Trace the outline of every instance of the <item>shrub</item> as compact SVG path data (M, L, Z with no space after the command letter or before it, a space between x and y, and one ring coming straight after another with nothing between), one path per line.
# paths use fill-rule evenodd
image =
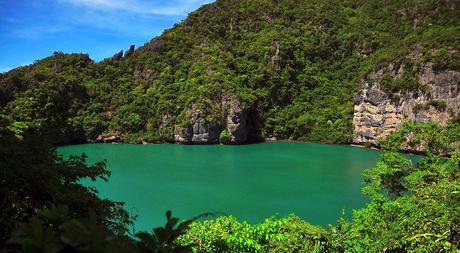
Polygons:
M324 252L326 245L326 231L320 227L314 226L294 215L290 215L282 218L278 218L274 217L266 219L260 224L252 225L245 222L241 222L230 216L225 216L214 219L192 224L189 230L186 234L180 237L179 241L187 245L191 244L195 245L194 252L210 253L219 252L264 252L268 253L309 252Z
M231 140L231 134L229 130L226 129L222 131L219 136L219 139L221 143L229 143Z
M427 103L427 105L432 106L438 110L439 111L445 111L447 107L445 101L439 100L429 100Z

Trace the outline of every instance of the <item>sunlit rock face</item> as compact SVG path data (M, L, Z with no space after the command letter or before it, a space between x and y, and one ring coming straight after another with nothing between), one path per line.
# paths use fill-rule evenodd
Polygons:
M96 140L96 142L110 143L114 143L118 142L122 140L122 136L121 133L117 132L110 132L112 133L107 133L99 135Z
M355 101L353 123L354 127L353 138L353 143L379 145L379 140L387 136L398 128L403 122L408 120L418 122L423 122L434 121L445 125L449 119L460 114L460 73L456 71L451 71L435 72L431 63L424 63L419 69L416 75L416 80L426 88L422 91L416 92L407 92L403 94L387 94L380 89L380 82L384 73L391 73L393 77L401 76L405 66L395 69L391 65L384 69L372 73L367 80L363 80L361 84L361 91L355 96ZM441 105L437 106L433 101Z

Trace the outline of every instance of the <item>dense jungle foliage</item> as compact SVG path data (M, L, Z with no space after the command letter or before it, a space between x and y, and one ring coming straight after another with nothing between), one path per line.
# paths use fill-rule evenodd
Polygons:
M31 65L0 74L0 111L18 121L30 123L42 131L52 132L56 143L94 141L102 134L120 135L125 142L142 142L172 141L175 126L189 125L189 109L193 107L200 111L205 121L223 125L222 96L227 95L237 96L245 108L250 109L256 125L263 137L291 138L319 142L346 143L351 141L352 131L353 97L359 87L360 80L373 71L394 63L396 67L404 63L408 70L400 79L384 78L382 88L388 92L415 91L423 88L414 75L423 62L432 62L437 70L459 70L459 1L441 0L374 1L366 0L353 1L343 0L219 0L190 14L188 18L136 50L132 47L126 52L97 63L84 54L70 54L56 53ZM414 58L414 52L422 56Z
M353 212L352 220L340 219L338 225L324 228L313 225L294 215L268 218L261 224L252 225L227 216L204 220L194 218L182 222L167 212L165 226L148 232L132 232L133 218L123 208L123 203L98 198L96 189L82 186L78 182L83 178L108 180L110 174L103 161L89 166L84 155L64 159L57 154L53 145L59 143L94 141L102 134L120 134L125 142L142 142L172 141L174 127L189 124L189 108L196 107L202 112L206 121L223 124L222 97L229 94L238 97L244 107L250 109L263 137L293 138L318 142L349 143L352 135L353 97L361 82L371 71L380 69L390 64L411 66L411 72L406 72L397 80L387 77L382 84L386 92L413 91L423 89L414 74L424 62L433 62L437 71L460 70L459 53L459 1L443 0L374 1L370 0L219 0L190 14L188 18L136 50L132 47L126 52L96 63L85 54L64 54L58 52L31 65L0 74L0 251L9 253L24 252L347 252L458 252L460 247L460 153L451 143L460 142L460 129L458 117L445 127L432 123L418 125L408 122L381 145L384 151L375 168L364 171L365 183L362 191L371 198L367 207ZM418 163L397 152L402 145L422 146L426 154ZM231 136L224 131L220 135L225 141ZM415 51L421 54L420 58L411 57Z
M363 171L365 181L362 192L372 198L365 209L354 210L351 220L340 219L337 226L329 226L327 229L312 225L294 215L281 218L274 217L266 219L263 223L255 225L237 221L234 217L220 217L216 219L193 223L187 233L179 238L180 242L195 245L193 252L367 252L458 252L460 248L460 156L458 144L460 140L460 124L454 123L446 127L441 127L435 123L415 124L408 122L401 129L390 136L385 142L383 152L374 168ZM411 146L422 145L427 155L422 157L417 163L399 152L400 144L409 140ZM454 153L448 160L437 155L439 151Z
M8 116L0 115L0 252L11 253L22 252L39 253L98 252L127 252L187 252L192 246L174 242L185 230L194 219L179 223L178 219L172 217L169 210L166 215L167 220L164 228L157 228L150 233L144 232L135 233L130 230L133 219L123 208L123 203L98 198L96 189L82 185L78 182L83 178L108 180L110 172L106 170L104 161L89 166L85 163L86 155L72 156L65 161L49 143L48 138L40 134L33 128L21 122L14 122Z
M351 220L340 219L337 226L321 227L310 224L295 215L268 218L263 223L254 225L239 221L229 215L200 221L195 218L181 223L167 211L167 224L150 232L131 232L133 218L123 208L123 203L99 199L95 189L80 185L78 181L83 178L107 180L110 175L103 162L88 166L83 155L64 160L48 143L44 137L22 122L16 122L3 115L0 122L0 204L0 251L9 253L20 252L40 253L73 252L457 252L460 248L460 154L457 146L452 144L460 141L460 126L457 122L443 128L435 123L419 125L408 123L399 131L390 136L383 146L384 150L375 168L366 170L363 174L365 179L363 191L371 199L365 208L354 211ZM426 155L417 162L398 152L401 142L407 142L409 136L411 141L410 145L423 145ZM452 154L448 159L436 154L440 151Z

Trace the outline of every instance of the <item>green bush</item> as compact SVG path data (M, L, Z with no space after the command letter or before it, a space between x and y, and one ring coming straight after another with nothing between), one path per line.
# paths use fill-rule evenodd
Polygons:
M439 100L429 100L427 103L427 105L431 106L435 108L439 111L445 111L447 107L445 101Z
M231 141L231 137L232 137L230 132L226 129L222 131L219 135L219 139L221 143L227 143Z
M110 172L105 169L105 161L87 165L86 155L63 157L57 154L56 150L49 144L49 140L38 134L36 129L22 122L12 122L10 118L0 114L0 163L2 164L0 186L0 202L3 206L0 210L0 252L23 252L27 253L44 252L74 252L89 253L93 252L122 253L164 252L177 253L191 252L191 245L176 243L178 239L198 217L181 222L171 215L170 211L166 212L166 225L148 232L129 233L134 219L123 208L123 203L98 198L96 189L79 184L83 180L108 180Z
M272 217L265 220L261 224L253 225L243 222L239 222L233 217L229 216L225 216L214 219L192 224L188 232L179 238L180 243L196 245L193 252L271 252L276 253L287 252L324 252L326 241L326 234L324 229L314 226L294 215L281 218Z

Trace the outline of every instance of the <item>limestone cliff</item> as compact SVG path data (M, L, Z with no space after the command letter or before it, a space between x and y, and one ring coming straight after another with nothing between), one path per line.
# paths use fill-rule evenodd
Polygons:
M230 133L230 137L229 142L232 143L243 143L247 141L249 129L248 122L248 116L249 110L242 107L241 103L236 97L230 96L223 96L222 101L222 106L224 114L225 122L225 129Z
M364 144L378 145L380 140L396 130L405 121L409 120L419 122L435 121L444 124L451 118L460 114L460 73L456 71L448 71L436 72L433 67L433 63L423 63L415 75L418 83L424 88L422 91L388 94L382 91L380 83L385 72L395 77L401 76L405 70L402 64L398 69L391 65L384 69L372 73L367 80L363 80L361 84L361 91L355 96L355 101L353 123L354 128L353 137L353 143Z
M185 115L189 115L185 126L176 125L174 128L174 141L177 142L191 144L211 144L223 142L220 138L221 131L227 130L230 135L229 140L225 140L226 143L230 143L237 144L246 142L248 135L248 109L243 108L240 101L236 97L232 96L222 95L220 107L221 111L220 120L210 120L206 119L206 116L195 104L186 109Z

